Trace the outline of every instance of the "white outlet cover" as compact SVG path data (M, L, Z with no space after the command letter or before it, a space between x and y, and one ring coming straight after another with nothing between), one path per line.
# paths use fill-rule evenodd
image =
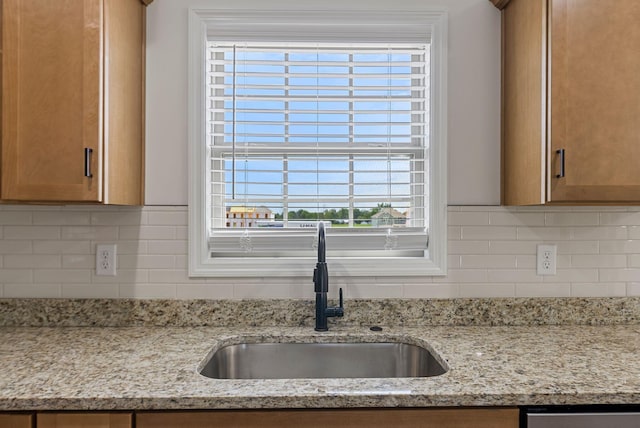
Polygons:
M96 247L96 275L101 276L116 276L116 244L98 244Z
M557 246L553 244L541 244L537 246L537 275L556 275L557 255Z

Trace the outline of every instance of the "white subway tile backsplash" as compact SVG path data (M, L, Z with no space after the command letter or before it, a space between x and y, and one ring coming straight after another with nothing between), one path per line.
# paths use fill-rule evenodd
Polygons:
M187 226L187 211L150 211L148 214L148 225L158 225L181 226Z
M552 212L545 214L545 225L550 226L599 226L599 213L595 212Z
M560 241L554 242L557 246L558 254L565 254L569 255L578 254L598 254L600 246L599 241L585 241L582 240L578 241Z
M624 255L599 254L601 255L575 255L571 257L571 263L572 267L578 267L591 268L595 267L608 268L622 268L627 267L627 257Z
M156 241L148 241L147 252L150 254L162 254L183 255L187 255L188 243L186 240L175 240L171 241L167 240L160 240Z
M630 268L640 268L640 254L630 254L626 257L628 257L628 261L627 266Z
M5 226L10 225L31 225L32 223L33 214L28 211L0 211L0 224Z
M628 226L601 226L599 227L571 227L571 239L578 240L612 240L610 239L621 240L628 239Z
M436 284L426 284L404 283L403 286L403 298L429 298L438 299L455 298L460 296L460 284L446 284L442 283Z
M616 241L600 241L599 248L599 252L602 254L629 254L633 253L640 254L640 240L618 240Z
M570 239L571 233L570 229L566 227L527 227L521 226L517 228L517 240L528 240L552 242L558 240L566 240Z
M119 284L119 298L128 298L132 299L136 298L141 299L177 299L176 285L170 284L161 284L139 283L133 283L129 284Z
M535 269L537 265L537 259L536 255L517 255L516 258L516 268L521 269ZM559 265L557 262L557 268Z
M179 269L151 269L148 271L149 275L149 282L160 283L190 283L187 270Z
M489 241L461 241L450 241L448 244L448 250L449 254L459 255L466 254L487 254L489 251Z
M53 284L42 283L38 284L4 284L4 298L58 298L62 297L61 289L62 289L61 284Z
M348 288L348 298L403 298L403 288L401 284L389 285L352 284Z
M461 258L461 263L460 267L465 269L470 268L516 268L516 255L463 255Z
M521 241L515 241L511 240L507 241L499 241L489 240L489 253L494 254L536 254L537 248L537 243L533 242Z
M175 256L171 255L156 255L132 254L130 255L119 255L117 261L117 267L120 269L175 269Z
M488 281L487 273L487 269L448 269L447 276L440 276L432 278L434 283L438 283L442 282L449 283L484 283ZM402 281L401 277L398 281Z
M135 239L148 240L171 240L176 238L176 228L172 226L147 226L142 225L138 226L128 226L120 227L120 239L137 240Z
M459 269L461 266L461 257L462 256L449 254L447 262L449 270L450 269Z
M448 239L449 241L456 240L460 240L461 238L461 230L462 230L460 226L449 226L448 229L447 233Z
M32 252L33 245L31 241L13 240L4 239L0 241L0 255L5 254L28 254Z
M21 254L19 255L5 255L3 258L3 262L2 267L6 269L15 268L30 268L37 265L40 268L60 268L62 265L60 256L56 255L41 255Z
M632 226L630 225L640 226L640 211L636 212L604 212L599 214L600 218L600 225L617 225Z
M90 214L90 224L94 225L115 226L123 226L128 225L135 226L146 223L146 218L147 214L142 212L140 208L130 208L120 211L95 211Z
M60 297L71 299L100 298L111 299L118 298L118 287L110 285L92 284L64 284L62 287L62 296Z
M448 212L448 220L449 224L454 224L462 226L475 225L489 225L489 213L483 212Z
M177 226L176 229L176 239L181 240L188 240L188 227L186 226Z
M62 226L62 239L71 240L91 240L112 241L118 239L118 226Z
M627 288L626 290L627 296L633 296L635 297L640 296L640 282L632 282L627 284Z
M463 226L461 232L461 239L468 240L510 240L516 238L516 229L512 227L496 226Z
M90 241L50 240L33 241L33 254L86 254L92 252L91 248Z
M628 269L599 269L599 276L600 282L635 282L640 281L640 268L630 268Z
M493 212L489 213L489 221L491 225L502 226L508 225L509 226L544 226L545 222L545 217L544 213L527 213L511 211L506 211L502 212Z
M182 284L176 288L177 298L186 300L191 299L234 299L234 286L231 284L221 285L223 284L208 284L199 283L195 284Z
M61 228L57 226L3 226L3 239L28 240L57 239L60 239L61 235Z
M92 254L76 254L72 255L66 255L62 256L62 268L85 269L92 269L95 267L95 263L96 257Z
M571 283L571 295L575 297L622 297L626 295L626 283L606 283L599 282L595 283Z
M237 299L252 298L314 298L311 276L296 278L189 278L187 252L187 208L171 206L131 207L57 206L6 206L0 206L0 297ZM401 298L617 296L640 296L640 207L532 207L458 206L449 208L448 275L439 277L410 277L330 278L333 296L341 286L349 298ZM95 276L95 245L112 242L118 246L117 276ZM538 276L535 269L537 246L540 242L558 246L557 275Z
M494 284L482 283L480 284L460 284L459 289L460 293L466 297L477 298L515 297L515 284Z
M90 225L91 212L82 212L68 211L63 211L56 212L44 211L37 211L33 213L33 225L55 225L59 226L64 225Z
M98 284L113 283L121 283L144 284L149 282L149 271L145 269L127 269L125 268L121 269L116 266L117 270L116 276L97 276L94 269L91 270L91 283Z
M543 281L551 283L554 282L599 282L599 273L598 269L592 268L569 268L571 269L557 268L556 275L540 277L538 278L543 278Z
M543 277L536 274L536 268L530 269L493 269L488 271L488 283L492 284L495 283L507 283L530 282L542 282Z
M44 283L48 282L63 283L90 283L91 275L91 271L88 269L43 269L37 268L33 270L33 279L34 283Z
M147 241L130 240L132 241L124 240L117 240L117 255L142 255L147 254ZM101 243L103 242L96 242L92 247L92 254L95 254L95 244Z
M248 283L246 284L240 284L234 285L234 290L233 299L248 299L252 298L265 299L278 299L295 298L291 295L297 291L288 284L270 284L266 286L263 284Z
M15 283L25 284L29 283L33 283L33 277L34 277L32 269L12 269L2 268L0 271L0 283L6 284ZM44 283L51 282L49 281L39 281Z
M529 297L533 298L538 297L571 297L571 283L519 283L515 285L515 293L516 297Z

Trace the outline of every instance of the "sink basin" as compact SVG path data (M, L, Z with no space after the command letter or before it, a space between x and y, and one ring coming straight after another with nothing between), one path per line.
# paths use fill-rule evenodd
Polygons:
M424 377L441 375L447 371L427 349L415 345L400 343L246 343L226 346L219 349L201 366L200 373L207 377L221 379L281 379L304 378L377 378Z

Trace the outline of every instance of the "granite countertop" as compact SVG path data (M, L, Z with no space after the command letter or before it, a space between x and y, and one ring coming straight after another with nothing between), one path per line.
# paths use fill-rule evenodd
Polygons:
M328 333L317 333L308 327L7 327L0 328L0 410L54 410L157 409L396 407L461 406L501 406L545 404L639 403L640 396L640 325L579 326L426 326L407 328L386 328L381 332L371 332L366 326L332 327ZM197 367L215 347L241 341L244 336L256 341L344 341L355 340L406 341L432 348L449 367L447 374L428 378L372 379L224 380L209 379L197 373Z

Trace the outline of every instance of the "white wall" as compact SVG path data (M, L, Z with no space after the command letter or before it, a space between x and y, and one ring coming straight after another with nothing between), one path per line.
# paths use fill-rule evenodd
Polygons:
M325 0L319 1L299 0L295 4L306 10L331 7L348 9L362 3L372 10L431 8L446 8L449 12L448 116L449 174L449 205L494 205L499 203L500 69L500 13L488 0ZM291 2L284 0L157 0L147 8L147 124L146 201L148 205L187 205L187 12L190 7L247 8L282 7Z

